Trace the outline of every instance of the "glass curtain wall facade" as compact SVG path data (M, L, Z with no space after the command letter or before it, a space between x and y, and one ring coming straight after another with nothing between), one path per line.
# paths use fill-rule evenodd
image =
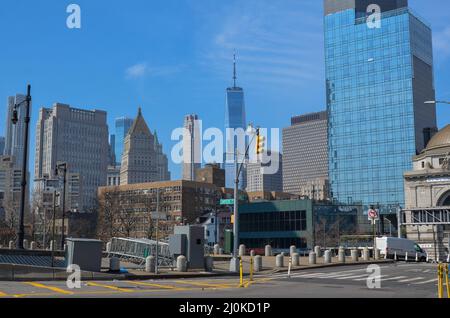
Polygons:
M400 1L401 5L395 5L396 1L381 1L380 5L386 7L386 3L390 4L387 11L382 12L381 28L369 28L367 22L366 8L355 8L354 2L342 0L342 8L339 1L325 0L325 37L327 104L329 119L329 163L332 197L340 203L361 203L365 205L378 205L382 213L395 213L396 206L404 204L403 173L411 169L411 157L424 148L429 137L425 132L436 128L436 111L434 106L424 104L424 100L434 100L432 41L431 29L408 8L406 1Z
M244 94L244 89L238 87L227 88L226 98L225 130L230 129L236 129L240 128L246 131L246 118ZM235 164L225 162L224 166L225 170L226 188L234 188L235 176ZM237 138L227 138L226 142L228 150L233 151L238 144ZM240 179L239 188L244 190L246 182L246 176L245 169L243 169ZM233 160L233 154L226 154L225 157L228 161ZM242 163L242 158L238 157Z
M121 165L122 156L124 147L124 140L127 135L129 130L131 127L133 123L133 119L129 118L121 117L123 118L117 118L115 122L115 132L116 130L115 139L115 156L117 163L117 165Z

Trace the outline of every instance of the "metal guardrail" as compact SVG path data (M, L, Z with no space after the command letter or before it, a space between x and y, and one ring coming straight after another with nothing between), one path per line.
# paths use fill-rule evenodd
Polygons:
M153 240L145 239L116 238L115 238L111 239L111 247L108 253L108 257L117 257L122 260L138 264L139 265L144 265L147 257L150 256L156 256L156 249L158 246L158 264L162 266L171 266L173 263L173 259L169 249L169 244L166 242L157 242Z

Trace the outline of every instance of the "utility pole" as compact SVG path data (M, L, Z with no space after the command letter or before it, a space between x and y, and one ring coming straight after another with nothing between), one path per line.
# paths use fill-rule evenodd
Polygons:
M57 194L56 189L54 189L53 194L53 218L52 216L53 221L52 228L52 233L51 252L51 267L54 267L54 261L55 237L55 230L56 224L55 226L56 212L56 202Z
M62 206L62 225L61 246L61 250L64 250L65 238L65 203L66 193L67 173L67 163L61 163L56 165L55 174L58 176L60 168L63 172L63 187Z
M24 249L23 243L24 239L24 224L25 206L27 179L28 155L28 147L29 131L30 115L31 93L31 85L27 85L27 94L25 102L26 108L25 112L26 112L24 120L25 126L24 147L23 154L21 186L21 196L20 207L19 224L17 245L17 249ZM18 121L17 109L23 102L15 104L12 118L12 123L15 125Z
M158 268L159 250L159 200L160 190L158 187L157 192L157 198L156 215L157 219L156 224L156 249L155 258L156 256L155 265L155 274L158 274Z

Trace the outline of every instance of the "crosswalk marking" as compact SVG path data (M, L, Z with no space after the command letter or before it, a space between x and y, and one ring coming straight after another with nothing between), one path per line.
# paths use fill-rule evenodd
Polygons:
M89 286L101 287L118 291L125 292L134 292L128 289L118 287L104 284L97 283L91 282L90 282L86 284Z
M366 281L369 277L369 276L367 273L366 277L363 278L353 279L353 281ZM381 276L376 276L370 278L372 279L382 279L388 275L379 275Z
M436 278L434 279L433 279L421 282L416 282L412 284L416 285L419 285L431 283L436 282L439 280Z
M424 279L424 277L414 277L416 278L412 278L401 280L397 281L403 283L406 282L410 282Z
M387 281L396 280L407 278L406 276L396 276L398 277L383 278L383 281Z
M364 275L360 275L348 276L335 278L339 280L351 279L360 278L362 277L367 278L368 276L368 274L362 274Z
M39 283L32 282L28 282L24 284L27 284L37 288L45 289L49 290L62 294L69 295L73 295L73 293L60 288L55 287L46 285Z

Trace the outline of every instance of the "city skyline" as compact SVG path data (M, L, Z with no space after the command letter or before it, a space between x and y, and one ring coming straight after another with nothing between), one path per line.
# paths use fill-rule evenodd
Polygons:
M150 125L157 130L166 154L174 143L170 139L171 130L180 126L178 118L189 112L194 112L204 119L204 127L223 127L224 101L223 90L231 84L230 67L233 51L237 51L240 70L240 82L246 89L247 117L263 127L287 127L292 116L326 109L323 60L316 57L323 54L322 1L288 1L282 5L265 1L249 1L239 4L235 1L221 5L215 5L217 14L208 17L212 5L205 5L203 9L191 1L155 3L155 10L146 10L147 2L139 1L129 7L130 12L149 15L159 28L168 28L166 35L161 35L149 25L142 25L120 12L120 5L105 12L101 6L83 1L78 2L82 8L83 26L81 30L72 31L65 27L65 6L43 4L39 6L23 1L14 3L5 5L13 17L19 13L25 17L20 25L6 15L0 24L18 26L4 38L14 47L25 32L35 26L39 17L50 15L35 32L31 45L38 48L31 59L24 51L6 50L1 53L3 71L9 75L8 82L0 86L0 97L6 102L7 96L25 93L27 81L33 85L33 110L31 128L36 124L39 107L57 102L68 103L84 109L96 108L108 111L109 134L113 133L114 121L117 117L133 117L135 108L140 105L151 114L148 119ZM449 78L450 62L449 33L444 14L450 7L448 2L434 0L435 6L429 6L417 0L410 2L410 6L432 24L434 35L435 74L437 98L450 100ZM111 49L116 48L116 41L126 41L133 50L125 48L111 56L111 60L92 63L87 50L102 33L102 23L112 27L112 36L105 36L103 45ZM66 50L65 57L56 57L45 46L47 40L39 36L37 32L47 33ZM438 127L442 128L450 116L450 110L444 106L438 106ZM159 50L153 50L151 44L138 42L137 36L144 36L164 44ZM180 25L170 26L155 14L159 8L170 21L178 18ZM181 166L170 162L169 169L176 180L181 176ZM66 72L74 75L59 83L58 72ZM136 33L137 28L143 31L127 40L125 35L131 30ZM4 135L6 120L0 120L0 135ZM184 26L192 25L192 32L185 36ZM97 44L92 48L94 53L104 52L102 43L102 52ZM177 44L186 44L184 51L174 49ZM31 141L30 162L33 162L34 145ZM271 33L263 34L269 28L265 18L270 18ZM1 107L0 116L6 116L6 107ZM271 115L271 109L277 107L277 116ZM292 12L282 20L280 13ZM175 5L179 6L179 13L172 12ZM34 140L35 133L32 128L30 140ZM214 56L205 56L209 48ZM316 78L303 79L314 73ZM154 59L159 66L147 62ZM200 41L203 32L207 41ZM297 70L297 75L292 77L293 68ZM272 53L274 41L278 46ZM40 58L39 66L33 62ZM121 21L117 26L111 21ZM191 12L195 18L187 18ZM245 13L246 18L242 18L241 11ZM288 26L292 32L285 33ZM302 31L307 26L309 33ZM310 64L312 69L304 68ZM122 90L110 90L118 87Z

